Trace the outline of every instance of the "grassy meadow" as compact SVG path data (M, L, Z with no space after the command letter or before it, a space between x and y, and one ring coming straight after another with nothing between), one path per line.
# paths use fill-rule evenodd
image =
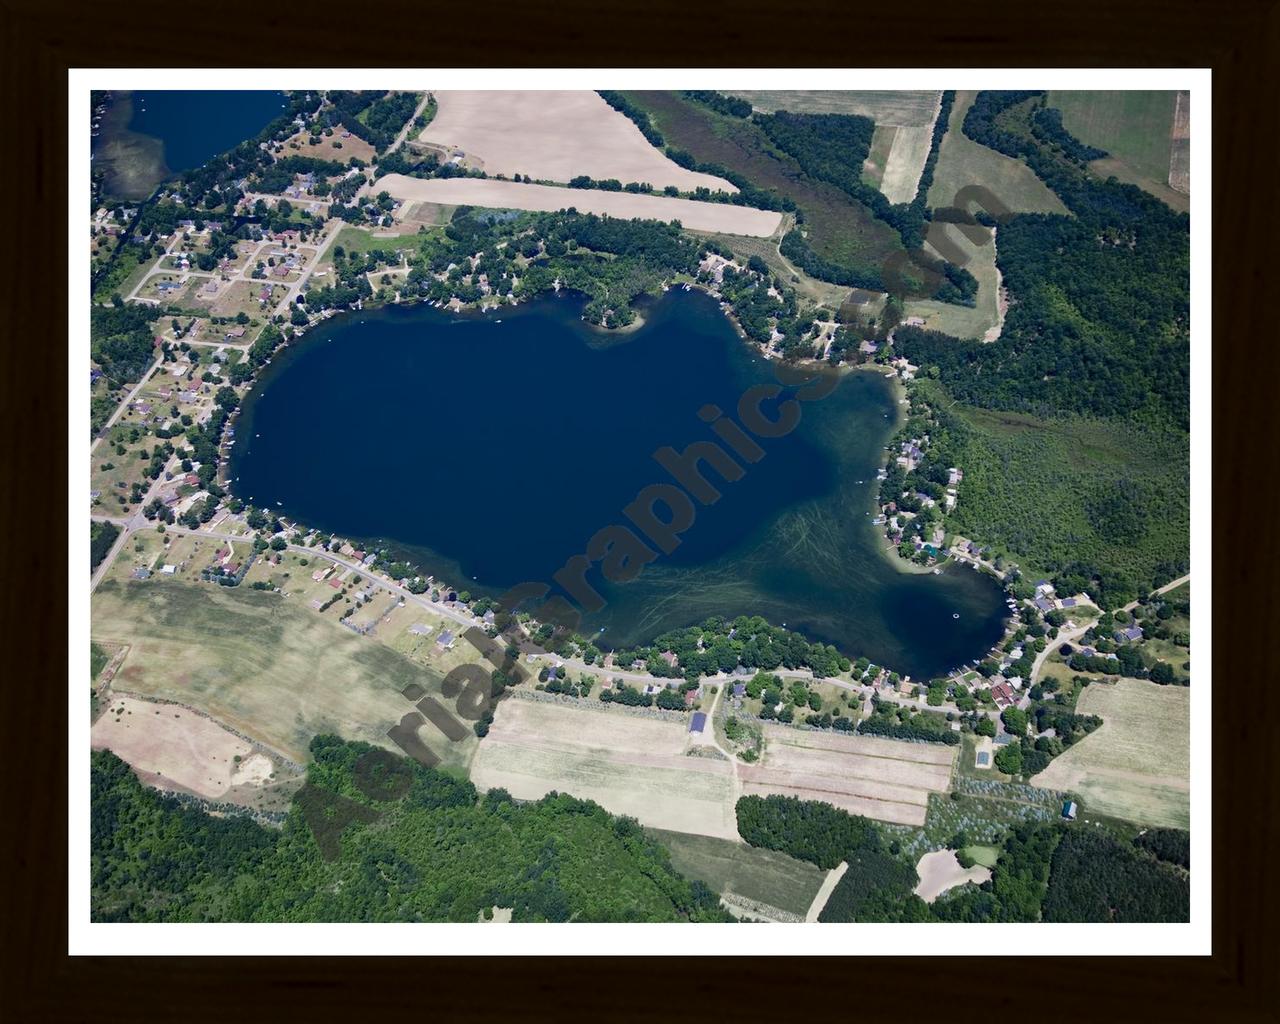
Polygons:
M131 645L113 685L120 690L189 704L300 762L307 760L307 747L314 734L331 732L398 750L385 734L413 707L399 692L411 682L439 695L441 677L386 647L322 617L301 602L272 593L155 577L147 581L106 579L95 592L91 606L91 638ZM424 725L419 735L446 763L465 767L476 747L473 735L452 744L430 725Z
M1162 686L1142 680L1122 679L1113 684L1095 683L1082 692L1077 711L1102 717L1104 725L1054 760L1047 769L1034 778L1033 785L1077 794L1086 810L1146 825L1188 828L1190 820L1190 688L1178 686Z
M1110 156L1090 163L1091 170L1103 177L1113 175L1121 180L1135 184L1179 210L1187 210L1189 198L1169 187L1176 93L1172 91L1126 91L1056 90L1049 93L1048 104L1062 110L1063 126L1080 140L1107 152Z
M1014 557L1028 571L1047 573L1078 561L1107 566L1127 575L1143 590L1162 564L1189 558L1189 471L1185 436L1174 430L1160 430L1125 421L1066 418L1046 420L1023 414L952 405L967 427L959 456L965 473L959 503L949 523L954 532L977 537ZM1095 522L1090 511L1123 486L1134 496L1134 517L1123 532L1109 533Z
M960 188L972 185L983 185L1012 212L1068 213L1065 206L1026 164L973 141L962 133L964 118L976 95L974 91L958 91L951 112L948 130L941 143L928 200L929 206L935 209L951 206Z
M814 866L781 853L719 838L648 828L649 833L669 851L673 866L686 877L700 880L719 892L728 892L804 917L826 874Z

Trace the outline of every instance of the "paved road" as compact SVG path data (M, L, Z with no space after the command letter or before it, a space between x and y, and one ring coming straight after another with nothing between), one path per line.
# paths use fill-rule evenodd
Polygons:
M414 112L388 149L387 153L394 152L405 142L409 133L413 130L415 120L420 116L427 105L430 97L430 92L425 92Z
M91 441L90 456L104 436L134 400L157 367L161 365L163 360L160 356L148 367L137 384L131 389L108 419L95 438Z
M1043 665L1051 653L1056 650L1064 643L1072 642L1085 634L1094 624L1087 624L1067 632L1060 632L1058 637L1046 645L1045 650L1038 655L1034 662L1029 683L1034 684L1039 678ZM1192 575L1188 573L1154 590L1155 594L1164 594L1190 581ZM1121 610L1131 612L1137 607L1140 602L1136 600L1124 606Z

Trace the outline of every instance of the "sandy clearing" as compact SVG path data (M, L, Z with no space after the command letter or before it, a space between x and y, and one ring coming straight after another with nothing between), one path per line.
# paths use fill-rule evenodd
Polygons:
M822 911L839 881L847 871L849 863L842 861L838 866L829 872L806 914L805 921L810 923L817 922Z
M966 869L961 867L953 850L940 850L923 855L917 865L917 872L921 880L913 892L930 904L944 892L959 885L971 882L979 884L991 878L990 868L979 865Z
M534 179L566 182L578 175L629 182L647 182L657 188L673 185L686 192L701 187L734 193L738 189L723 178L683 169L650 144L630 120L610 107L596 92L585 90L448 90L434 92L439 111L418 137L418 142L464 152L468 164L478 165L490 175L531 175Z
M1190 152L1190 106L1189 91L1179 91L1176 96L1174 116L1171 135L1171 154L1168 184L1177 191L1189 194Z
M553 211L573 207L581 211L626 219L641 218L681 222L684 227L694 230L762 237L774 235L782 221L782 213L733 205L642 194L556 187L476 178L426 179L390 174L378 180L375 187L403 201L538 211Z
M179 706L152 703L129 697L116 697L90 730L92 749L110 749L131 765L145 783L167 789L180 788L210 799L222 798L234 785L264 785L274 768L270 759L254 750L250 745L211 720ZM243 759L239 764L234 760L237 755Z
M920 127L900 127L896 130L880 185L880 190L891 203L910 203L915 197L932 141L932 126Z

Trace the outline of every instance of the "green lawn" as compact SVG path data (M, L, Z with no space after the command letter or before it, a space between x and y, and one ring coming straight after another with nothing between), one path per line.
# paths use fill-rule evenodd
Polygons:
M729 892L804 917L826 874L812 865L777 852L723 839L648 828L649 833L669 850L673 866L686 877L703 881L718 892Z
M958 91L952 109L948 130L941 143L933 181L928 196L928 204L935 209L951 206L960 189L974 184L986 187L1005 207L1014 212L1068 213L1065 206L1026 164L977 143L964 136L961 126L976 94L971 91Z
M996 847L990 846L969 846L962 851L969 855L973 860L977 864L991 868L995 867L1000 850Z
M1159 182L1167 183L1170 163L1171 137L1176 93L1172 91L1128 91L1056 90L1049 93L1048 104L1061 110L1065 128L1084 143L1105 150L1136 173Z

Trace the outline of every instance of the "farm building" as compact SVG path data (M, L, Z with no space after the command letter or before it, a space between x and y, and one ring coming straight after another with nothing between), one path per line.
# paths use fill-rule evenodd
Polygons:
M1077 813L1077 804L1069 800L1064 802L1062 809L1062 818L1069 820L1075 820Z
M707 715L703 712L695 712L692 716L689 729L689 733L701 734L705 728Z

